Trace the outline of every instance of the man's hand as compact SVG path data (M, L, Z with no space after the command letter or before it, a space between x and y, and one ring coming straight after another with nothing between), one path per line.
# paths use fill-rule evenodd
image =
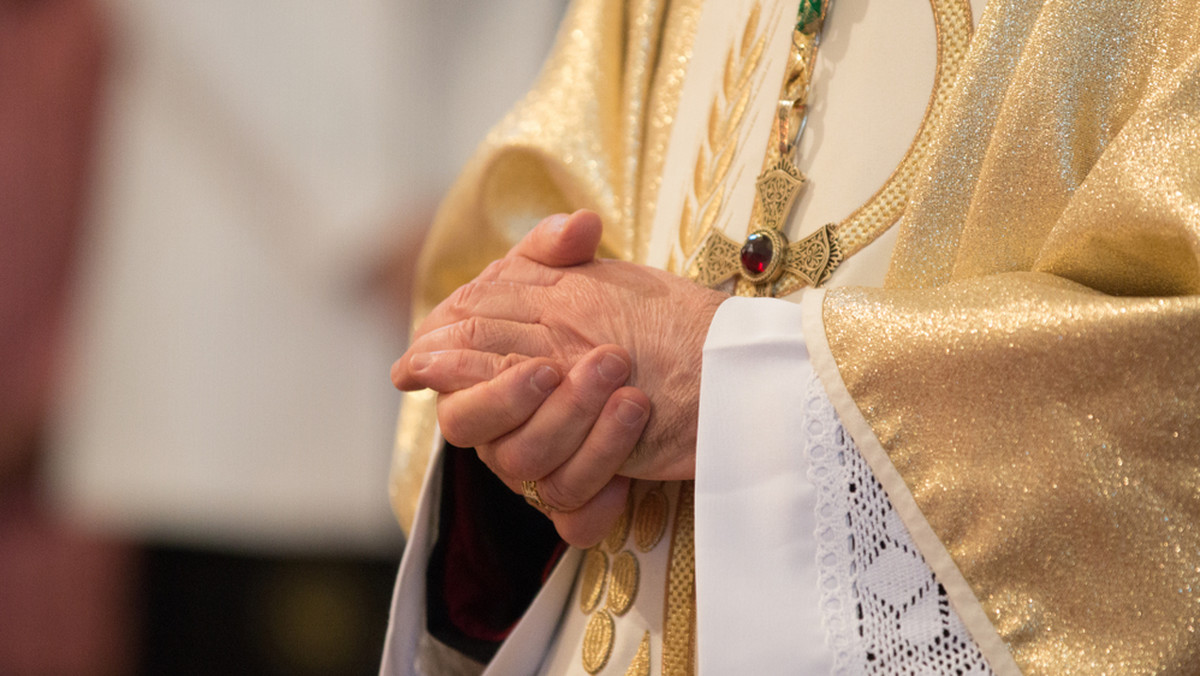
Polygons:
M620 262L591 260L601 233L599 219L587 211L567 217L553 217L542 223L508 255L440 305L419 329L412 348L393 366L393 379L402 390L428 386L440 392L438 412L444 436L456 445L476 447L487 464L516 491L522 479L537 479L543 500L554 507L555 522L583 517L576 511L619 515L627 484L615 475L662 479L693 477L701 347L712 315L725 296L655 269ZM598 540L607 529L574 527L572 535ZM597 501L611 503L606 510L591 504ZM643 424L646 433L633 449Z

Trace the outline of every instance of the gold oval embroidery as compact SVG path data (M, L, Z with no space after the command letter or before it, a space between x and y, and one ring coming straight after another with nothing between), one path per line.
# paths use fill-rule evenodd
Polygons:
M627 538L631 526L633 507L633 487L631 486L627 500L627 504L625 509L612 529L607 536L603 543L605 548L609 551L615 553L621 550Z
M634 520L634 538L636 547L643 552L649 552L660 542L665 532L667 523L668 501L664 492L659 487L645 493L638 506Z
M608 570L608 556L596 546L587 552L583 563L580 580L580 608L585 614L593 611L598 605L603 593Z
M585 670L590 674L596 674L605 667L611 654L614 642L615 626L612 616L607 612L602 610L593 615L589 621L585 633L582 654L582 663Z
M607 602L606 608L617 616L625 614L631 606L637 595L640 574L638 561L632 552L625 550L616 556L613 560L609 578Z

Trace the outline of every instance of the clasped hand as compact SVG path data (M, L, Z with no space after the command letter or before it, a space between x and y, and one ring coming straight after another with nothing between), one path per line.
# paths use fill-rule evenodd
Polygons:
M711 317L726 296L657 269L619 261L595 259L602 224L593 212L548 217L507 254L435 308L417 330L411 347L392 367L393 384L404 390L430 388L438 392L437 415L443 436L455 446L475 448L481 459L509 488L520 494L522 480L538 480L538 490L560 535L571 544L587 547L602 539L624 508L630 478L671 480L694 478L701 350Z

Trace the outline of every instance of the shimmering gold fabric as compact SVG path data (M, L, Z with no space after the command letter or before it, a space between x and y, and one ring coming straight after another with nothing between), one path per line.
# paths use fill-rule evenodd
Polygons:
M935 144L934 156L907 211L885 290L837 289L824 295L825 336L855 410L840 410L844 417L863 416L903 482L895 492L907 491L939 542L922 550L930 559L943 547L1022 671L1043 674L1193 674L1200 671L1200 61L1200 4L1179 2L993 0L986 10ZM875 443L868 432L859 445Z
M444 199L418 264L414 314L417 322L454 289L475 277L489 262L504 255L539 220L549 214L587 208L599 213L605 224L602 255L639 262L645 254L667 144L702 0L575 0L567 13L551 54L533 90L489 135ZM433 439L433 398L424 392L404 396L391 481L393 508L407 532L410 526Z

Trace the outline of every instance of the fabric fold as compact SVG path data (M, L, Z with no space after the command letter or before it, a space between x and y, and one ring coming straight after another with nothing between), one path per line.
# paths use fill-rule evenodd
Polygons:
M1196 573L1200 560L1197 447L1200 443L1200 266L1200 120L1200 67L1195 30L1200 10L1171 3L992 3L988 7L939 135L933 159L910 204L884 290L836 289L826 293L822 315L830 351L848 396L911 493L920 519L926 520L1022 670L1028 673L1187 673L1200 654Z

